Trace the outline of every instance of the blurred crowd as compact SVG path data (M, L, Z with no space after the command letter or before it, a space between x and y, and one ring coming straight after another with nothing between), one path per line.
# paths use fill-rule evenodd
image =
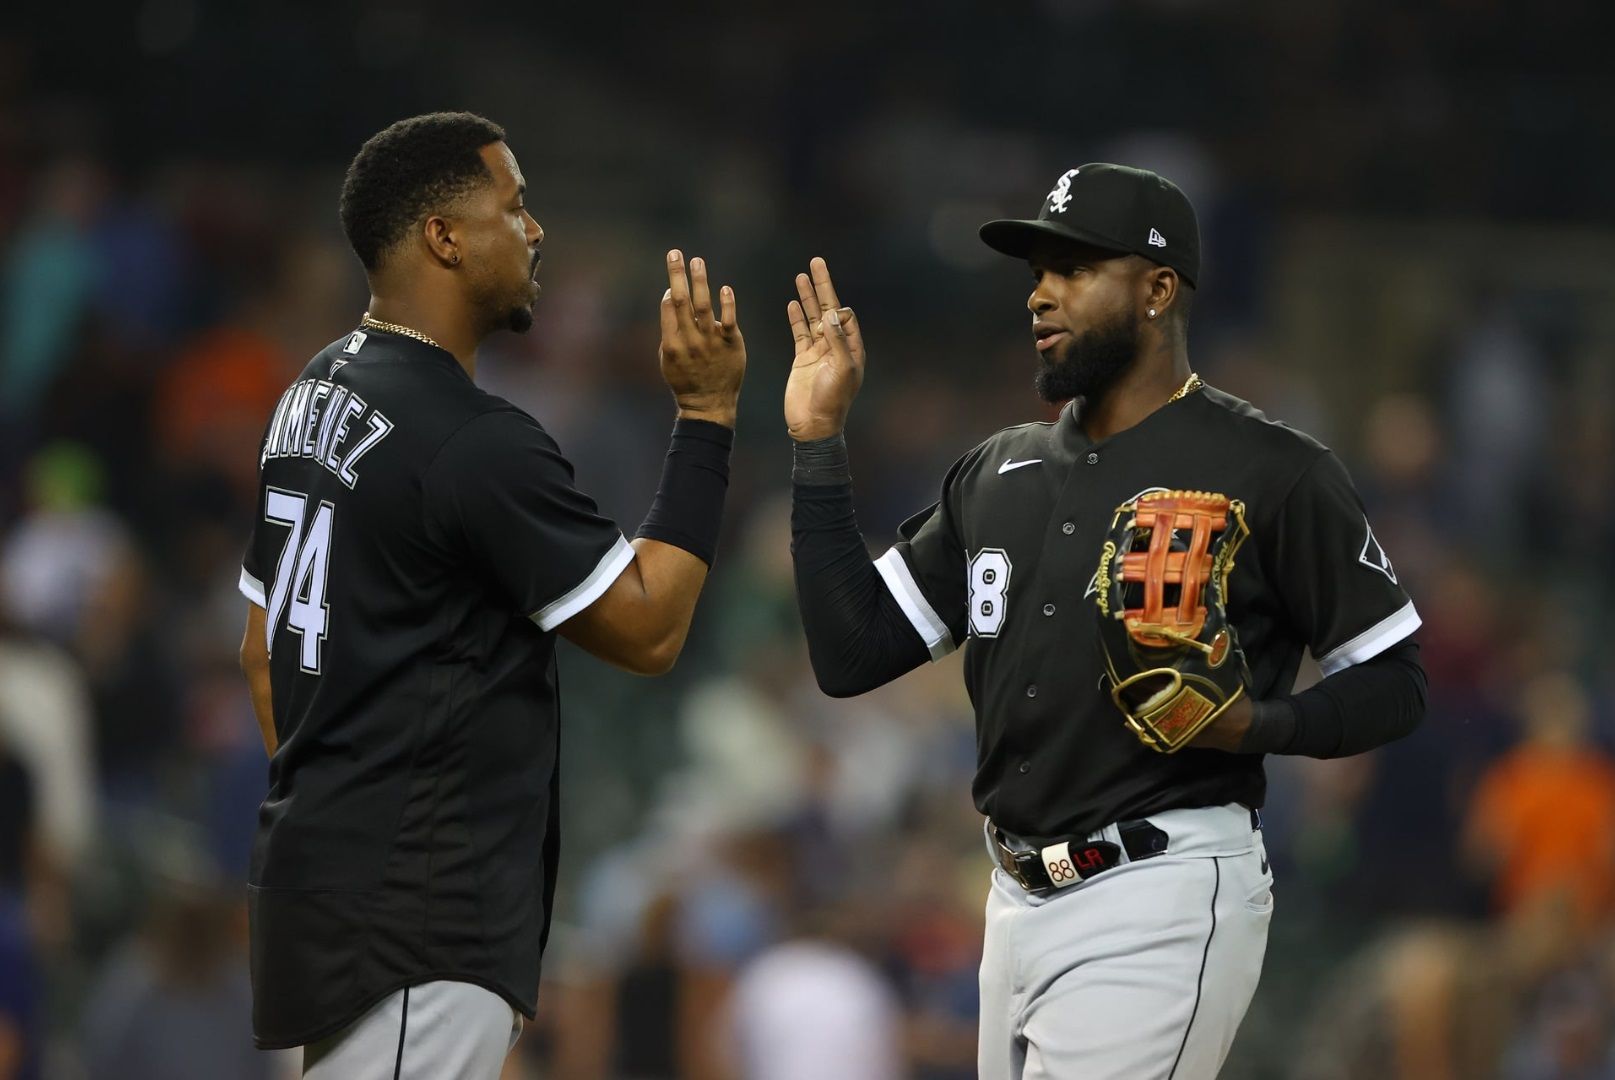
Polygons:
M1061 170L1090 159L1144 164L1177 179L1199 206L1207 260L1189 353L1205 379L1322 438L1342 454L1419 612L1431 711L1407 741L1348 761L1270 759L1266 828L1279 899L1264 979L1225 1075L1270 1080L1615 1079L1615 640L1605 630L1615 588L1615 154L1586 138L1615 101L1591 3L1253 4L1244 15L1198 0L939 3L924 22L864 8L755 17L733 5L699 26L471 4L445 42L425 1L354 4L292 18L269 6L147 0L109 8L89 34L77 8L34 12L0 39L0 1080L279 1080L297 1060L250 1049L242 883L266 766L236 657L246 606L234 587L254 499L256 444L273 401L310 355L357 324L366 296L335 219L341 169L364 136L410 111L470 106L507 125L547 239L536 329L487 343L478 381L538 415L577 466L579 481L630 533L650 503L672 414L654 364L661 252L677 243L735 286L751 358L723 548L680 668L663 680L637 680L563 649L563 879L539 1008L507 1070L509 1079L965 1078L974 1075L976 976L988 865L968 791L976 744L956 656L852 702L822 697L807 666L789 573L788 441L779 418L791 274L826 255L870 342L869 378L849 431L861 524L876 551L934 494L947 465L997 427L1050 415L1032 393L1024 272L978 245L975 224L1004 212L1027 216Z

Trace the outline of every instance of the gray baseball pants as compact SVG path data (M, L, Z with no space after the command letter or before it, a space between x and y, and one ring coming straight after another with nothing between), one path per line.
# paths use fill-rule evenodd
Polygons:
M1154 813L1148 819L1169 835L1167 854L1114 867L1051 895L1032 896L1000 869L995 869L987 906L984 951L980 973L981 1007L978 1064L981 1080L1210 1080L1217 1076L1254 993L1260 974L1273 907L1272 880L1261 835L1244 806L1228 806ZM1114 824L1088 838L1121 843Z
M498 1080L505 1058L522 1031L522 1018L502 997L482 987L464 982L434 981L403 989L383 999L346 1029L304 1048L304 1077L308 1080Z

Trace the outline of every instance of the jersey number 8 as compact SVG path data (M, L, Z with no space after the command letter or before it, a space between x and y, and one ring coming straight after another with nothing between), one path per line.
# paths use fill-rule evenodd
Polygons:
M285 610L287 628L299 634L301 641L299 664L303 673L320 674L320 646L328 632L329 612L325 597L334 511L332 503L321 500L311 520L306 520L309 499L303 494L270 487L266 494L265 520L287 526L290 530L277 565L267 611L267 642L271 653L281 613Z
M974 555L968 564L969 595L969 626L971 634L983 638L992 638L997 636L1004 622L1007 604L1007 588L1012 567L1006 551L998 548L983 548Z

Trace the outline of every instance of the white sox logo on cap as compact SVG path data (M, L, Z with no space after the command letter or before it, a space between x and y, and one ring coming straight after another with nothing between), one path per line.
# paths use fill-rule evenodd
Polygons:
M1070 190L1071 182L1079 173L1079 169L1072 169L1063 174L1048 195L1051 207L1054 212L1063 213L1070 204Z

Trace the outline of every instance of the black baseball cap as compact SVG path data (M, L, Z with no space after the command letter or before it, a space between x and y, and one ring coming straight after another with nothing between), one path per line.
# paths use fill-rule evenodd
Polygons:
M979 228L982 240L997 251L1018 258L1027 258L1037 240L1046 237L1063 238L1119 252L1132 253L1173 269L1191 286L1196 286L1201 258L1197 217L1187 197L1174 183L1148 170L1107 163L1090 163L1064 172L1046 198L1036 220L1001 219L988 222Z

